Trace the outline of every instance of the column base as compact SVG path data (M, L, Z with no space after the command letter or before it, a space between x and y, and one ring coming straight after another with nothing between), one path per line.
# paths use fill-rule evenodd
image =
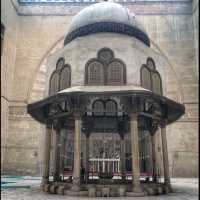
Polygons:
M126 177L125 173L122 173L121 179L122 178L121 180L124 182L126 181Z
M57 175L54 175L53 180L54 182L58 182L61 181L61 176Z
M145 191L143 191L143 189L139 186L135 187L133 187L132 192L127 192L127 194L126 192L127 196L132 197L139 197L146 196L147 195Z
M73 185L70 190L76 192L80 191L80 186L77 185Z
M78 177L73 177L73 184L71 188L71 191L77 192L80 191L80 178Z
M165 187L166 193L170 193L173 192L172 188L170 183L164 183Z
M41 185L48 184L49 183L49 179L48 178L44 178L43 176L41 183Z
M69 196L73 196L86 197L88 196L88 191L78 191L64 190L64 195Z
M126 196L129 197L142 197L147 195L146 192L126 192Z

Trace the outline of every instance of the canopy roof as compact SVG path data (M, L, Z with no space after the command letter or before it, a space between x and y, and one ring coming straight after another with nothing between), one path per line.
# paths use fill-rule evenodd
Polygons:
M113 96L117 97L124 96L131 96L143 98L159 103L166 106L168 111L167 114L167 123L171 123L175 121L181 117L184 114L185 110L185 106L172 100L166 97L158 95L146 89L139 86L130 85L126 85L124 86L76 86L65 89L61 91L54 95L48 97L42 100L28 105L28 113L34 118L38 121L42 123L46 123L45 108L49 105L57 102L66 101L70 98L82 98L91 96L98 97L102 96L106 97Z
M142 87L133 85L117 86L109 86L105 85L107 86L76 86L68 88L65 89L57 93L63 94L61 93L95 93L93 94L101 93L105 93L109 92L110 93L117 92L121 93L131 91L149 91L150 93L150 90L148 90Z

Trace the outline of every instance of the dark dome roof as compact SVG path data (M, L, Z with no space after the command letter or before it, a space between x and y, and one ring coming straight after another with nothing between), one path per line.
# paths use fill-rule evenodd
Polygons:
M134 14L130 13L128 9L124 7L119 4L111 2L103 2L101 3L97 3L87 7L81 11L73 18L64 42L64 46L65 45L70 42L76 38L94 33L105 32L110 32L124 34L135 37L144 43L148 46L150 46L150 41L148 36L146 32L140 23L136 20Z

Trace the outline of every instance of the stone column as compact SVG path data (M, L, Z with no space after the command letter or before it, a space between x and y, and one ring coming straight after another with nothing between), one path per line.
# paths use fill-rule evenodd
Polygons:
M153 182L157 182L157 168L156 163L157 165L156 160L156 132L155 132L151 134L152 151L152 170Z
M71 190L75 191L79 191L80 189L80 173L81 151L81 116L78 114L76 114L75 117L75 124L74 141L74 158L73 175L73 185L71 189Z
M103 161L102 166L103 170L101 171L105 172L105 152L103 152Z
M60 141L60 131L58 128L55 133L55 142L54 157L54 171L53 180L55 181L59 181L60 179L60 145L59 147L60 143L59 145Z
M86 134L86 160L85 165L86 163L85 168L86 168L85 171L85 179L86 183L88 183L89 177L89 134L90 133Z
M164 176L164 181L165 185L170 186L170 182L169 169L168 152L167 144L166 131L166 121L163 121L161 124L161 132L162 144L163 160Z
M125 141L124 136L125 135L121 136L121 143L120 147L121 145L120 152L120 162L121 160L120 164L121 170L122 180L125 180Z
M63 174L63 180L64 178L64 171L66 156L66 147L65 149L66 145L66 136L62 137L61 138L62 141L60 141L61 143L61 148L60 152L63 152L61 154L63 155L61 156L60 157L60 169L62 176Z
M143 195L143 191L140 184L140 174L139 157L139 150L138 133L138 115L137 113L133 113L132 112L130 121L131 141L132 159L132 174L133 190L131 190L135 193L138 193L142 195Z
M49 182L49 178L50 164L50 155L51 139L52 126L51 124L47 124L46 129L45 137L44 154L44 158L43 171L42 184L47 184Z
M148 134L147 139L148 149L147 147L148 155L148 167L147 165L148 169L148 172L151 173L152 173L153 169L152 158L152 147L151 134Z

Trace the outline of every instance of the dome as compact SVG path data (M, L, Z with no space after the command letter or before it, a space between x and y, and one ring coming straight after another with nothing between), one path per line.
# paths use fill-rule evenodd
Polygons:
M150 41L148 36L142 25L137 21L133 13L130 13L128 9L124 7L119 4L111 2L100 2L102 3L97 3L87 7L81 11L73 18L71 23L67 34L65 38L64 45L65 45L75 39L75 38L95 33L106 32L118 33L128 35L136 38L148 46L150 46Z

